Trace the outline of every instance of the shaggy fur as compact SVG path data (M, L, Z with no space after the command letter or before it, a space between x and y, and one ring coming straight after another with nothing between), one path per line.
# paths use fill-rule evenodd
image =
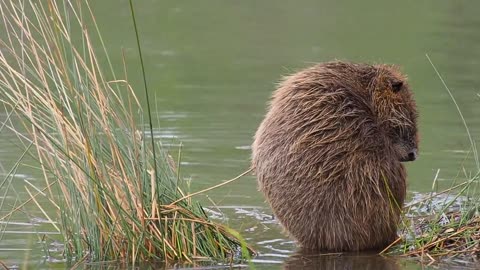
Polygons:
M343 251L376 250L384 248L396 238L396 230L406 191L406 173L401 161L415 160L418 140L416 122L417 115L415 103L405 77L394 66L359 64L344 62L328 62L311 67L285 78L273 95L268 113L256 133L253 145L252 165L257 177L260 189L264 194L274 213L288 233L305 249L334 252Z

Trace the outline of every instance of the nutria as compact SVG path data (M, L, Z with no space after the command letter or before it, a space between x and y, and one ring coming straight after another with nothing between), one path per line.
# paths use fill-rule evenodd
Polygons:
M406 79L395 66L360 64L336 61L319 64L301 71L285 78L273 95L268 112L257 130L252 148L252 167L258 179L259 189L263 192L275 215L288 233L305 249L330 252L372 250L382 249L395 240L397 227L406 191L406 173L402 161L411 161L416 158L418 141L416 121L417 117L416 106Z

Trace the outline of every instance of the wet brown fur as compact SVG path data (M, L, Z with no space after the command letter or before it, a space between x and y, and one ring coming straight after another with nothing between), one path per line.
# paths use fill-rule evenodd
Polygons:
M395 66L359 64L338 61L319 64L285 78L273 95L268 113L256 133L253 145L252 165L257 176L259 186L278 219L289 234L305 249L324 251L352 251L381 249L395 240L400 211L406 194L406 172L401 160L417 147L418 141L416 122L417 115L415 103L405 77ZM398 83L403 84L398 92L394 90Z

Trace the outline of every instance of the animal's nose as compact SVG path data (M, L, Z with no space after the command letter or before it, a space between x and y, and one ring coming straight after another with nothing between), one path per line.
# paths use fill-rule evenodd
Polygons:
M416 160L417 156L417 150L415 147L413 150L408 153L408 161L412 161Z

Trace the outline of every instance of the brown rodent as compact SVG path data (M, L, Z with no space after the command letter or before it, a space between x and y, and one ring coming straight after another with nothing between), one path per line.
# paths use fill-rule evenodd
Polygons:
M336 61L315 65L285 78L273 95L268 112L256 133L252 149L252 166L257 177L260 189L264 194L274 213L285 229L305 249L334 252L345 251L376 250L382 249L395 240L398 223L406 192L406 173L402 162L416 159L418 142L416 105L406 79L395 66L361 64Z

